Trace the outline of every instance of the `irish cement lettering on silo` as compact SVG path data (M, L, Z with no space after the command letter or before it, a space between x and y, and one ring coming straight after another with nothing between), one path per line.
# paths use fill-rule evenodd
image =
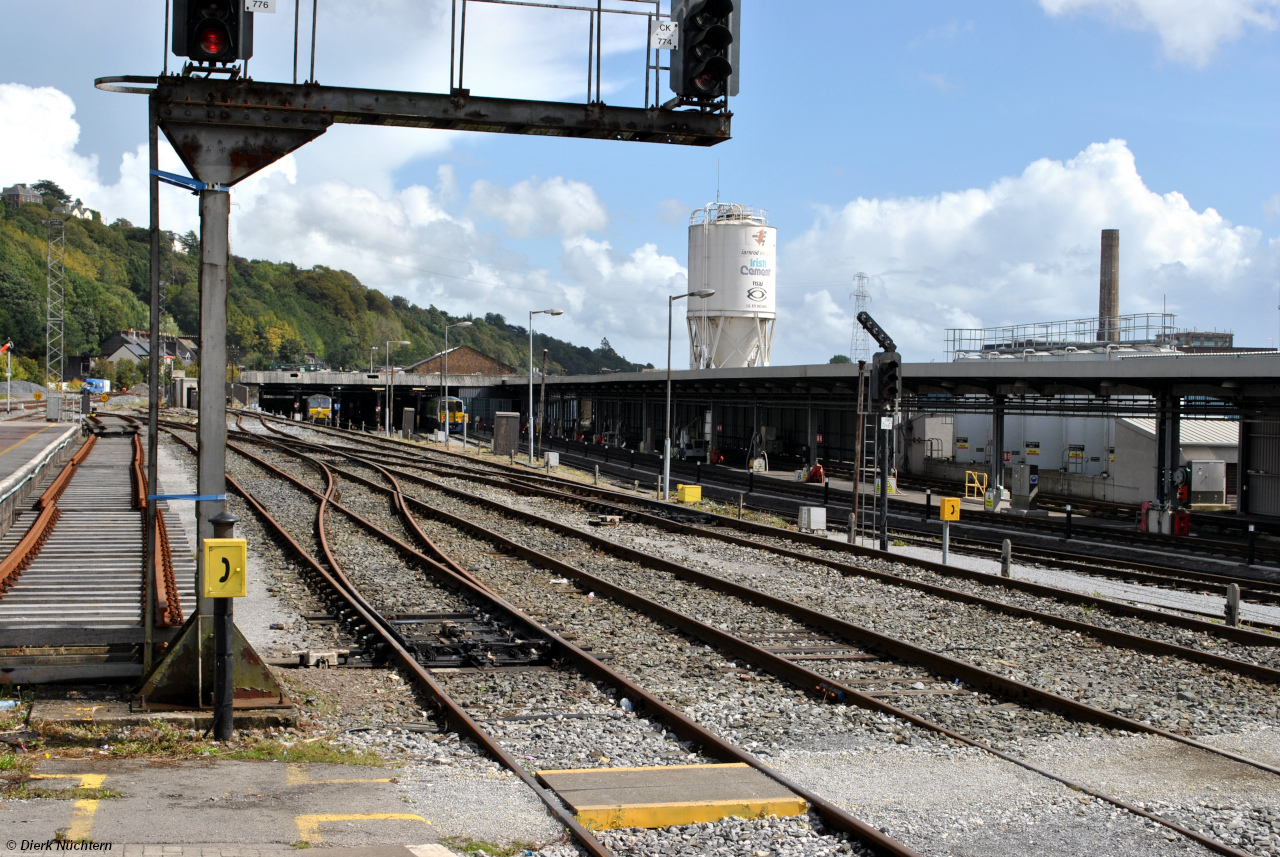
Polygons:
M747 245L739 249L739 275L743 280L745 308L760 312L773 312L775 307L774 290L774 259L776 230L766 226L740 232L737 237L745 239Z
M768 225L763 212L736 204L712 203L692 215L689 232L689 289L714 289L715 295L705 299L690 299L685 309L691 338L691 367L768 366L776 306L776 229Z

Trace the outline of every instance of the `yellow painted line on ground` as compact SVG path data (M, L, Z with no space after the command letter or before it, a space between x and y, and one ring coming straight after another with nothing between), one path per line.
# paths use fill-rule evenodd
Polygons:
M90 835L94 816L100 803L99 799L79 799L74 802L71 821L67 831L66 838L72 841L87 840ZM84 789L101 788L105 779L105 775L97 774L35 774L31 779L47 779L62 778L77 779L79 783L78 788Z
M612 829L638 827L650 829L718 821L731 816L746 818L782 817L800 815L808 810L807 802L799 798L762 800L694 801L622 805L579 806L576 815L581 823L591 829Z
M540 770L536 772L537 776L560 774L600 774L604 772L611 774L616 774L620 772L649 771L658 771L662 769L651 766L641 766L639 767L623 767L576 769L556 769ZM750 767L745 763L708 763L701 764L670 766L681 771L697 769L725 769L740 768L744 769Z
M323 841L319 831L320 824L330 822L359 821L418 821L430 826L432 822L418 815L402 813L380 813L376 814L320 814L295 816L295 822L300 840L313 845Z
M0 451L0 456L1 456L32 439L52 426L46 426L41 428L19 441Z
M314 780L310 778L307 763L286 763L286 785L340 784L347 783L390 783L392 778Z

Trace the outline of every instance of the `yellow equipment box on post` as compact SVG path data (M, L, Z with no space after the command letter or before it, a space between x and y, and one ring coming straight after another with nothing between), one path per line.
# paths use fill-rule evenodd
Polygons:
M683 503L696 503L701 501L701 485L685 485L679 484L677 487L677 501Z
M941 498L939 511L941 521L960 521L961 500L958 498Z
M204 557L204 597L214 598L245 597L247 593L247 543L245 539L231 538L206 538L203 543Z

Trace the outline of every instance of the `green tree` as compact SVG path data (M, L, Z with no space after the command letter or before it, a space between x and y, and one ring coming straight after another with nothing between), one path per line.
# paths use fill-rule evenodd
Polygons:
M115 363L113 381L117 389L122 391L130 388L139 382L140 378L138 365L134 360L122 359Z
M830 358L828 362L830 364L850 364L853 362L849 356L841 354L837 354Z
M30 186L32 190L46 197L52 197L60 203L69 203L71 200L70 196L59 185L52 181L47 179L38 181Z

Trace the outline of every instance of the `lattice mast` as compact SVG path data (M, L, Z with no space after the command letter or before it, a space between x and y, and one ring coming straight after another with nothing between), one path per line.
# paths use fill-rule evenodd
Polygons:
M869 307L872 299L868 287L868 274L859 271L854 278L854 291L849 295L855 304L855 319L852 332L849 356L855 364L860 360L871 362L870 340L866 331L856 320L857 315L862 312L869 312Z
M63 378L65 361L64 346L65 288L65 220L56 218L43 221L48 231L47 246L46 386L52 391L59 390Z

